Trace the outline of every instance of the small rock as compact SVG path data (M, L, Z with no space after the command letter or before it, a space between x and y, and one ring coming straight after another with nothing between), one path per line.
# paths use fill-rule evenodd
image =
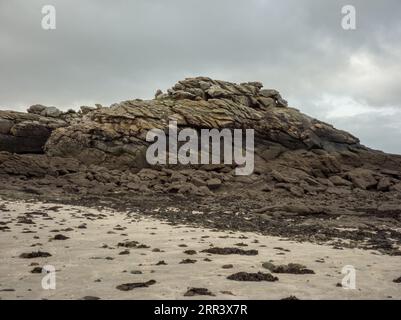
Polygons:
M377 190L380 191L384 192L389 191L390 188L392 184L390 179L388 177L384 177L380 179L378 184L377 186Z
M134 274L142 274L142 271L138 270L133 270L129 273Z
M28 113L37 114L42 114L40 113L46 109L46 108L47 107L39 104L37 104L35 105L30 106L27 110Z
M274 282L280 280L276 277L271 275L272 274L262 273L260 272L256 273L238 272L227 277L227 279L237 281L247 281L258 282L263 281Z
M57 118L61 116L62 115L62 111L55 107L46 107L45 109L41 111L40 115L47 117Z
M157 282L154 280L150 280L146 282L130 283L128 283L119 285L116 287L118 290L125 291L130 291L136 288L143 288L151 286L149 285L153 285Z
M183 295L186 296L194 296L198 295L207 296L214 296L214 294L207 289L205 288L189 288L187 292Z
M159 96L163 94L162 90L158 89L155 94L155 97L157 100L158 96Z
M180 264L192 264L197 262L197 260L189 259L185 259L181 261Z
M35 274L42 273L42 267L37 267L33 268L30 272Z
M26 253L22 253L19 257L21 258L30 259L35 258L50 257L51 255L50 253L46 252L37 251L37 252Z
M222 182L220 179L216 178L211 178L213 179L210 179L206 181L207 187L211 190L215 190L219 188L221 186Z
M300 300L295 296L288 296L290 297L283 298L280 300Z
M236 254L241 255L247 255L251 256L254 255L258 255L258 251L256 250L245 250L237 248L222 248L214 247L201 251L204 252L213 254L224 255Z
M80 110L82 114L86 114L92 111L96 110L97 109L92 107L86 106L82 106L81 105Z
M266 262L262 264L263 267L274 273L293 274L314 274L316 273L312 270L308 269L304 266L300 264L297 264L291 263L287 265L282 265L276 266L270 262Z
M61 234L56 234L58 235L55 235L53 239L56 240L66 240L70 238Z
M100 298L95 296L86 296L81 299L83 300L100 300Z
M126 249L127 250L124 250L120 252L119 251L119 255L129 255L130 253L130 251Z

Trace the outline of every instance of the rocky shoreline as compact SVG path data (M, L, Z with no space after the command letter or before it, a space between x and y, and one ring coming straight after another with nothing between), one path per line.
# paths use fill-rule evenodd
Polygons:
M106 107L98 105L94 108L84 107L78 112L70 111L63 113L55 108L36 105L29 108L28 113L0 111L0 195L7 199L29 199L95 206L101 203L110 208L123 209L139 209L144 213L175 222L195 224L215 228L257 232L315 242L345 240L347 246L374 249L393 255L400 255L401 235L401 156L388 154L365 147L354 136L308 116L289 106L277 90L265 89L260 82L237 84L198 77L180 81L165 93L158 90L153 100L129 100ZM255 170L251 176L235 176L235 165L181 165L151 166L146 162L145 154L148 143L145 138L147 130L156 128L166 131L170 120L177 121L179 128L208 129L255 129ZM170 206L179 207L179 212L167 213Z

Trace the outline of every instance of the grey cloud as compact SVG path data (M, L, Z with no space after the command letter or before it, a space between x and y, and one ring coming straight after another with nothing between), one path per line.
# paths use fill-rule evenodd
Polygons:
M337 126L345 130L358 135L361 137L361 142L366 145L374 149L381 150L387 150L391 153L400 153L401 121L401 111L398 111L392 114L375 114L368 113L356 116L346 117L340 118L336 120Z
M2 109L25 109L29 104L40 103L59 106L65 109L98 102L107 105L114 102L137 97L151 98L157 88L166 89L182 78L201 75L238 82L260 79L266 86L279 89L292 105L313 116L329 120L337 126L349 130L361 138L364 143L387 151L401 153L400 132L394 129L393 143L389 143L387 135L379 132L373 137L366 128L396 122L395 118L365 114L359 126L350 126L358 115L341 117L341 108L337 117L327 118L327 107L317 104L325 95L348 97L359 104L383 110L390 107L401 109L401 2L397 0L333 0L329 1L307 0L284 0L280 1L258 0L243 1L237 0L143 0L127 1L85 0L50 0L44 1L2 0L0 4L0 105ZM43 31L40 26L41 7L46 4L54 4L57 10L57 31ZM357 8L357 30L346 32L341 27L341 6L352 3Z

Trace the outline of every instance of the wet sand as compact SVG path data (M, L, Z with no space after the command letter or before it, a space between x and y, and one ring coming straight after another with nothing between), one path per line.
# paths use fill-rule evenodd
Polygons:
M336 249L331 246L297 242L286 239L253 233L223 231L179 225L172 225L156 219L142 216L137 212L120 212L105 209L101 210L77 206L46 203L0 200L0 299L81 299L88 296L103 299L280 299L294 296L300 299L401 299L401 284L392 281L401 276L401 257L385 255L374 251L344 248ZM314 271L314 274L275 274L261 265L269 261L276 265L301 264ZM56 269L56 290L44 290L41 284L44 273L30 273L35 268L51 265ZM232 281L226 277L239 272L273 274L279 281ZM345 265L352 265L356 271L356 290L345 289L339 285L345 275L340 272ZM211 247L257 250L257 255L226 254L222 255L201 252ZM190 288L205 288L211 295L185 295ZM23 258L19 255L38 251L52 254L47 257ZM126 292L121 290L123 284L143 284Z

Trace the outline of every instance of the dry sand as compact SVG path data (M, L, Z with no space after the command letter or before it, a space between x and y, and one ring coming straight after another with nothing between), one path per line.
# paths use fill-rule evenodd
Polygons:
M80 299L88 295L105 299L279 299L293 296L302 299L401 299L401 284L392 281L401 276L401 258L358 249L337 250L329 246L295 242L290 240L250 233L226 232L170 224L134 213L90 209L85 207L33 202L0 201L0 299ZM228 280L227 276L237 272L270 272L262 267L262 262L271 261L276 264L300 263L313 270L315 274L298 275L294 274L273 274L280 279L275 282L243 282ZM56 290L44 290L41 285L43 274L30 272L34 267L31 263L37 263L39 267L52 264L56 269ZM241 248L245 250L256 249L259 253L255 256L235 255L217 255L200 252L212 246ZM353 265L356 271L356 290L348 290L336 285L345 277L340 271L347 265ZM127 291L117 290L117 286L126 283L144 282L155 279L156 284ZM206 288L216 296L183 296L190 287ZM116 245L126 241L136 241L150 248L129 248L129 254L119 255L125 249ZM20 254L39 250L51 253L50 257L29 259L19 258ZM70 238L65 240L52 240L58 233ZM35 224L27 224L28 220L20 219L30 212L37 212L27 217ZM197 260L192 264L179 264L184 259ZM223 269L222 265L233 264L233 269ZM185 250L195 250L197 254L187 255ZM86 222L86 229L76 228ZM165 261L166 265L155 265L160 261ZM130 271L142 271L140 275ZM237 246L239 242L248 246Z

